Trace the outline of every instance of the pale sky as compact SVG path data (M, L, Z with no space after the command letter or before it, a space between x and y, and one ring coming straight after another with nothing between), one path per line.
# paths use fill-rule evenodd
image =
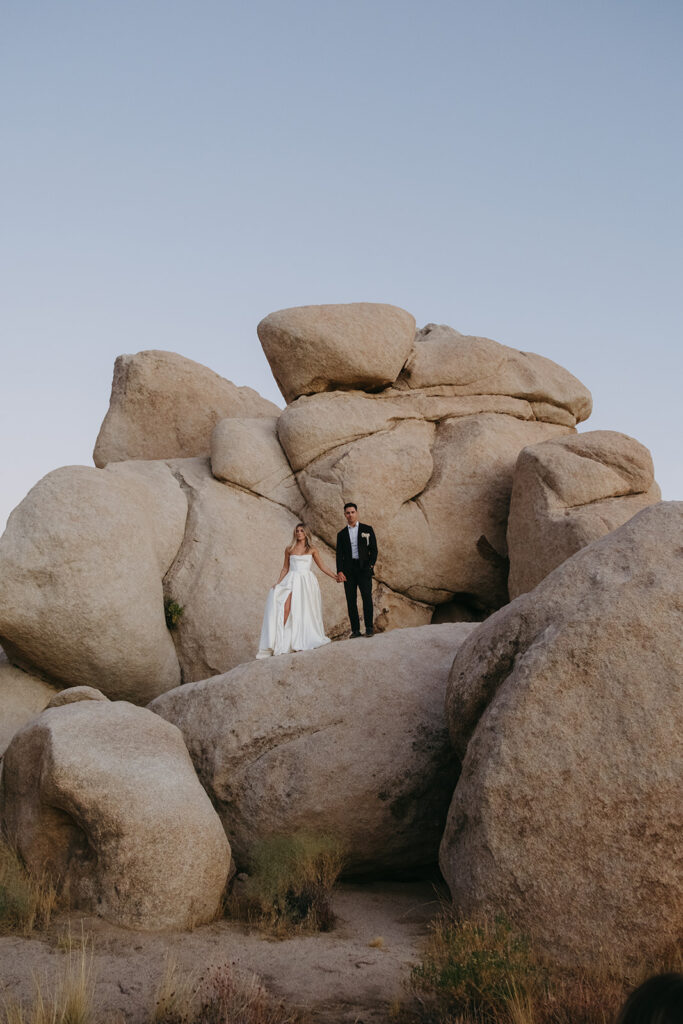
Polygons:
M581 429L616 429L648 445L665 498L683 498L680 431L682 302L683 6L679 0L363 0L220 0L0 0L1 262L0 524L40 476L61 465L87 464L108 403L114 357L152 347L179 352L282 404L256 336L256 323L275 308L314 303L364 301L392 302L413 312L419 324L439 322L552 358L578 376L593 392L595 412Z

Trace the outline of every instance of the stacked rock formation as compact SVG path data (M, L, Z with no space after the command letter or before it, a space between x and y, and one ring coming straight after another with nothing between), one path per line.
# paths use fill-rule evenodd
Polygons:
M238 388L199 365L170 353L146 352L117 359L110 406L95 447L96 470L69 466L46 476L12 515L0 544L0 639L12 663L56 686L95 685L109 696L143 703L178 684L218 674L254 657L265 595L279 572L284 548L299 517L311 526L329 566L344 500L358 500L362 517L374 523L381 540L376 576L377 630L481 617L507 601L507 520L515 463L523 448L569 435L590 410L590 393L571 374L544 358L432 324L416 333L413 316L397 307L362 303L283 310L264 318L257 331L288 406L283 413L249 389ZM347 628L343 589L325 577L321 580L327 635L341 637ZM164 599L181 605L183 613L172 636L165 626Z
M258 334L287 406L284 410L173 353L145 352L117 359L110 406L96 443L95 468L67 467L47 474L12 514L0 545L0 743L7 746L0 781L2 826L29 865L59 875L74 904L133 927L183 927L216 913L233 849L238 867L248 866L254 841L305 827L346 838L351 872L413 872L438 856L457 905L466 912L501 908L559 955L591 956L590 929L617 959L628 960L615 892L642 933L639 954L657 951L656 927L643 901L655 902L658 871L669 909L661 918L668 939L681 896L671 840L677 826L669 754L682 730L673 709L680 670L672 640L680 599L670 559L679 509L659 505L649 452L617 432L575 433L592 408L589 391L568 372L545 358L432 324L416 332L413 316L395 306L362 303L281 310L260 322ZM277 577L295 523L304 518L330 568L344 501L355 500L380 537L374 596L377 632L411 626L359 645L351 641L266 662L254 662L266 593ZM343 588L321 576L326 633L337 639L348 629ZM180 619L166 618L170 602L179 606Z

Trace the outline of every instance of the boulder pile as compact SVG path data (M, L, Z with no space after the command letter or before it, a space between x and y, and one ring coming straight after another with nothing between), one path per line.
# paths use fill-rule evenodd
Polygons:
M349 873L410 874L439 860L455 904L463 913L504 913L559 959L584 962L600 953L623 965L652 955L675 938L683 913L680 855L681 691L681 505L661 502L650 455L637 441L615 431L576 432L591 410L590 392L569 372L543 357L431 323L418 331L412 315L392 305L356 303L280 310L258 324L258 335L286 404L284 410L181 356L156 351L118 357L109 408L95 446L94 466L56 469L37 484L12 514L0 543L0 810L3 832L31 868L52 873L73 905L135 928L184 928L215 915L232 869L249 870L255 842L299 830L336 835L346 846ZM306 522L329 569L344 502L351 500L378 535L374 639L255 661L264 604L298 520ZM320 575L326 633L337 641L349 633L343 587Z

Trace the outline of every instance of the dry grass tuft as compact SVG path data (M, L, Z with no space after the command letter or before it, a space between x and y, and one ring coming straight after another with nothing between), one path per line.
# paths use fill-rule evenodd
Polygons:
M236 883L226 905L228 915L247 920L281 938L305 932L328 931L334 926L334 915L331 905L331 893L344 864L344 850L339 841L331 837L299 833L291 836L280 836L265 840L255 846L252 852L252 870L246 881Z
M384 940L382 936L375 936L367 945L372 948L384 948Z
M69 949L62 968L51 991L47 983L36 979L33 1002L28 1006L15 1001L4 1004L2 1024L96 1024L93 1007L94 997L94 986L92 974L92 945L83 940L78 949Z
M28 936L35 930L42 930L48 927L57 904L57 892L54 884L46 874L36 877L27 871L16 852L4 842L0 840L0 934L17 933Z
M156 993L155 1007L151 1019L151 1024L183 1024L195 1019L197 1010L199 981L193 974L182 974L174 953L167 953L164 971Z

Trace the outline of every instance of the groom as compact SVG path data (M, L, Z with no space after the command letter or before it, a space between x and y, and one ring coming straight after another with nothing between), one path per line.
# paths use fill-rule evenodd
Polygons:
M374 636L372 590L373 569L378 554L376 538L373 527L358 522L357 504L348 501L344 506L344 510L347 526L338 533L336 545L336 562L338 578L344 585L351 628L351 638L361 637L357 601L357 592L360 588L363 607L363 618L367 637Z

